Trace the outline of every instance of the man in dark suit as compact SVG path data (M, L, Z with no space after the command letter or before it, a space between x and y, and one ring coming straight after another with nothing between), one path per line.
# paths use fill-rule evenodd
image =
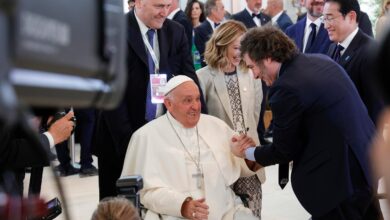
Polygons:
M194 40L196 47L198 50L201 56L201 63L202 67L206 66L207 65L204 61L204 56L205 48L206 44L213 32L223 20L224 19L225 11L223 3L221 0L207 0L205 4L205 10L206 20L201 23L196 29L195 27L195 36Z
M245 24L245 25L248 29L250 28L263 26L272 20L271 19L268 15L267 15L261 12L262 2L262 0L246 0L247 2L247 7L243 10L233 15L232 14L232 19L239 21L240 21Z
M166 75L168 81L173 75L184 74L194 79L195 82L198 82L193 65L191 55L188 51L189 46L184 28L176 22L166 19L171 4L171 0L141 0L143 1L136 1L135 9L127 14L128 28L127 81L127 87L123 99L115 109L108 111L103 111L99 113L95 135L94 151L98 157L100 199L109 196L113 196L117 195L115 184L121 173L125 154L132 134L139 128L155 117L159 107L151 99L150 76L158 70L160 76ZM165 80L157 80L161 82Z
M360 20L358 25L361 30L368 35L372 37L373 37L373 33L371 21L370 20L368 14L362 11L360 13ZM297 19L297 21L301 20L302 18L306 17L306 13L302 13L304 14L299 15Z
M247 65L253 72L255 77L260 78L271 86L269 95L270 103L274 118L274 125L273 144L260 147L248 147L248 143L241 143L241 139L232 139L238 142L233 149L236 155L254 161L264 166L293 161L292 180L292 186L295 194L302 205L312 216L313 220L355 219L379 219L372 215L368 216L368 212L379 214L379 210L372 204L375 199L368 158L368 148L374 132L374 125L368 114L353 83L343 69L328 57L320 54L300 54L295 45L288 37L275 27L266 27L261 29L250 30L244 37L241 43L241 51Z
M0 123L0 188L14 187L11 189L4 189L6 190L13 191L19 195L23 195L23 182L25 174L25 168L30 167L37 169L42 169L42 167L49 165L49 162L43 154L31 145L33 144L25 130L18 126L12 128L8 127L3 127ZM69 112L63 117L52 124L47 131L39 134L39 138L44 149L48 153L55 145L64 141L69 138L74 127L74 122L70 119L74 116L74 112ZM39 194L40 190L42 173L38 176L37 183L33 183L30 180L30 186L33 184L37 184L36 192ZM8 184L9 178L14 178L10 182L14 182L14 184ZM3 175L7 172L13 173L11 175Z
M272 19L272 23L273 25L278 27L284 32L287 28L293 24L292 20L291 19L286 13L284 10L284 7L283 0L268 0L267 3L267 7L266 12Z
M370 47L374 46L374 40L363 32L358 27L358 22L360 18L360 7L357 0L326 0L324 11L324 19L325 27L329 33L329 37L334 43L329 47L328 55L331 57L344 68L354 83L365 105L372 120L375 123L383 107L383 103L373 87L371 80L372 74L370 64Z
M271 19L269 16L261 12L262 4L262 0L247 0L247 7L242 11L232 15L232 19L239 21L245 24L245 26L249 29L254 27L258 27L263 26L270 23ZM262 82L263 95L264 94L261 106L261 111L259 117L258 127L257 129L261 145L271 143L264 138L265 134L264 116L266 108L266 101L267 93L268 89L264 82Z
M180 0L172 0L171 9L170 7L168 18L179 23L185 28L185 32L187 37L188 42L192 43L192 36L193 28L191 23L185 13L180 9L179 4ZM191 49L191 47L188 48Z
M321 53L326 54L328 50L331 43L329 39L327 31L324 28L321 18L324 4L324 0L305 0L305 6L308 13L306 17L300 20L295 24L286 29L285 33L292 39L294 40L301 53L302 52L307 53Z

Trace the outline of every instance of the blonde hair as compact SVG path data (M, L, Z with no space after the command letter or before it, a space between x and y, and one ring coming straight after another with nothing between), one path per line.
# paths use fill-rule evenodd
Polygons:
M218 27L213 33L210 39L207 41L204 56L206 63L212 68L221 69L229 64L229 61L227 57L227 50L229 45L240 36L244 34L247 30L243 23L239 22L240 21L229 20ZM241 68L245 68L245 63L241 59L240 66Z
M380 16L384 16L387 12L387 8L386 8L389 3L390 5L390 0L384 0L382 6L382 8Z
M99 203L97 208L92 215L91 220L120 220L124 219L129 220L141 220L141 219L138 214L137 210L130 201L124 198L118 197L109 197L104 199Z

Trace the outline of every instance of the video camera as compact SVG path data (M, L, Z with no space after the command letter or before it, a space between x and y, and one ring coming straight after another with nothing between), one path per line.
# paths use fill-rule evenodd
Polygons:
M126 21L123 6L123 0L22 0L0 0L0 125L1 131L12 131L12 127L21 126L31 141L28 142L41 154L47 156L36 134L27 124L26 115L22 107L26 106L34 108L51 109L65 108L71 106L75 108L87 108L110 109L115 108L122 98L126 85L126 69L125 65L126 53ZM66 207L66 199L63 200L65 219L70 219ZM58 187L61 197L64 198L61 187ZM55 177L56 184L60 186L59 180Z
M85 0L81 1L75 0L22 0L6 1L0 0L0 45L5 47L0 50L0 79L8 80L16 91L18 99L29 106L48 107L66 107L70 106L83 108L92 107L107 109L114 108L121 99L126 83L125 63L126 37L125 19L122 0Z
M116 185L117 186L118 196L120 196L124 197L132 202L135 207L140 211L141 207L139 191L143 188L143 181L142 177L137 175L132 175L134 176L124 176L117 180Z

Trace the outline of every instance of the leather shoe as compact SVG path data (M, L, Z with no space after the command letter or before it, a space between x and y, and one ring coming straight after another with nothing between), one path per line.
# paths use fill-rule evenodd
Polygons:
M70 164L63 166L62 165L58 165L55 169L59 174L62 177L64 177L72 175L79 173L80 170L74 167Z
M83 166L80 170L80 174L79 172L80 177L83 177L94 176L98 175L98 169L92 165L91 166L87 168L83 168Z

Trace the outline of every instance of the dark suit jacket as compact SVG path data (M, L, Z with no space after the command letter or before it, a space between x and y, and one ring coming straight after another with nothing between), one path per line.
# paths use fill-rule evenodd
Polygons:
M188 18L185 13L181 10L179 10L174 16L172 20L173 20L179 23L184 27L187 38L187 40L190 44L192 41L192 35L193 29L192 24L188 19ZM189 48L191 48L190 46Z
M301 52L303 51L304 39L304 34L307 17L305 17L297 22L297 23L287 28L285 32L290 38L294 40L296 44L300 51ZM308 52L309 53L319 53L326 54L329 48L329 45L332 43L329 38L327 31L324 27L324 24L321 24L317 34L313 45Z
M372 76L372 69L370 62L370 52L369 54L370 47L374 46L374 40L367 35L360 29L350 44L341 57L338 63L343 67L354 83L366 107L371 118L375 123L378 118L379 114L383 107L383 103L376 91L373 87L371 80ZM337 43L333 43L330 47L328 53L329 57L333 57L336 49Z
M273 114L274 129L273 134L273 144L256 148L255 157L258 163L265 166L293 161L292 180L293 190L303 207L314 216L321 216L328 212L353 193L350 173L358 172L362 174L366 185L371 182L371 177L369 172L368 147L374 131L374 126L363 104L353 83L343 69L328 57L321 54L300 54L290 61L283 64L280 70L280 75L269 90L269 96L270 104ZM353 158L358 162L354 169L350 168L349 158Z
M371 22L366 12L361 11L360 19L359 23L359 27L363 32L372 37L373 37L373 33L372 26ZM305 18L307 14L305 13L304 13L297 17L297 22L302 19Z
M28 136L23 130L18 127L10 130L4 128L0 128L0 171L5 168L14 169L23 169L26 167L41 167L49 165L49 161L47 161L46 157L39 152L32 144ZM39 134L39 138L43 147L45 148L45 151L50 152L50 146L49 141L44 134ZM49 159L54 159L51 154Z
M99 158L99 181L103 181L100 185L101 198L115 193L115 181L119 178L123 164L124 157L131 137L134 131L146 124L145 116L146 106L146 100L149 77L147 54L138 24L135 17L134 11L130 11L127 16L128 21L127 44L128 42L127 67L127 86L123 98L118 107L109 111L103 111L99 113L95 135L94 152ZM184 28L176 22L166 19L161 29L157 30L160 54L160 73L166 73L169 79L175 75L184 74L192 78L198 85L198 80L195 74L191 55L188 51L189 45L185 36ZM112 170L103 169L101 166L113 166ZM102 190L102 184L107 186Z
M205 47L207 42L210 38L213 32L213 28L212 28L210 23L206 20L199 25L199 26L195 28L195 36L194 41L195 45L199 52L201 56L202 67L206 66L206 64L204 61L204 57Z
M279 18L276 20L278 26L284 33L286 29L293 24L293 23L290 17L284 12L283 12Z
M372 26L371 22L366 12L361 11L359 22L359 27L363 32L372 37L373 37L373 33Z
M254 22L252 17L246 9L244 9L244 10L235 14L233 14L231 18L234 20L240 21L240 22L244 23L247 28L249 29L250 28L256 27L256 23ZM261 25L266 25L271 19L271 18L263 13L260 13L260 21Z

